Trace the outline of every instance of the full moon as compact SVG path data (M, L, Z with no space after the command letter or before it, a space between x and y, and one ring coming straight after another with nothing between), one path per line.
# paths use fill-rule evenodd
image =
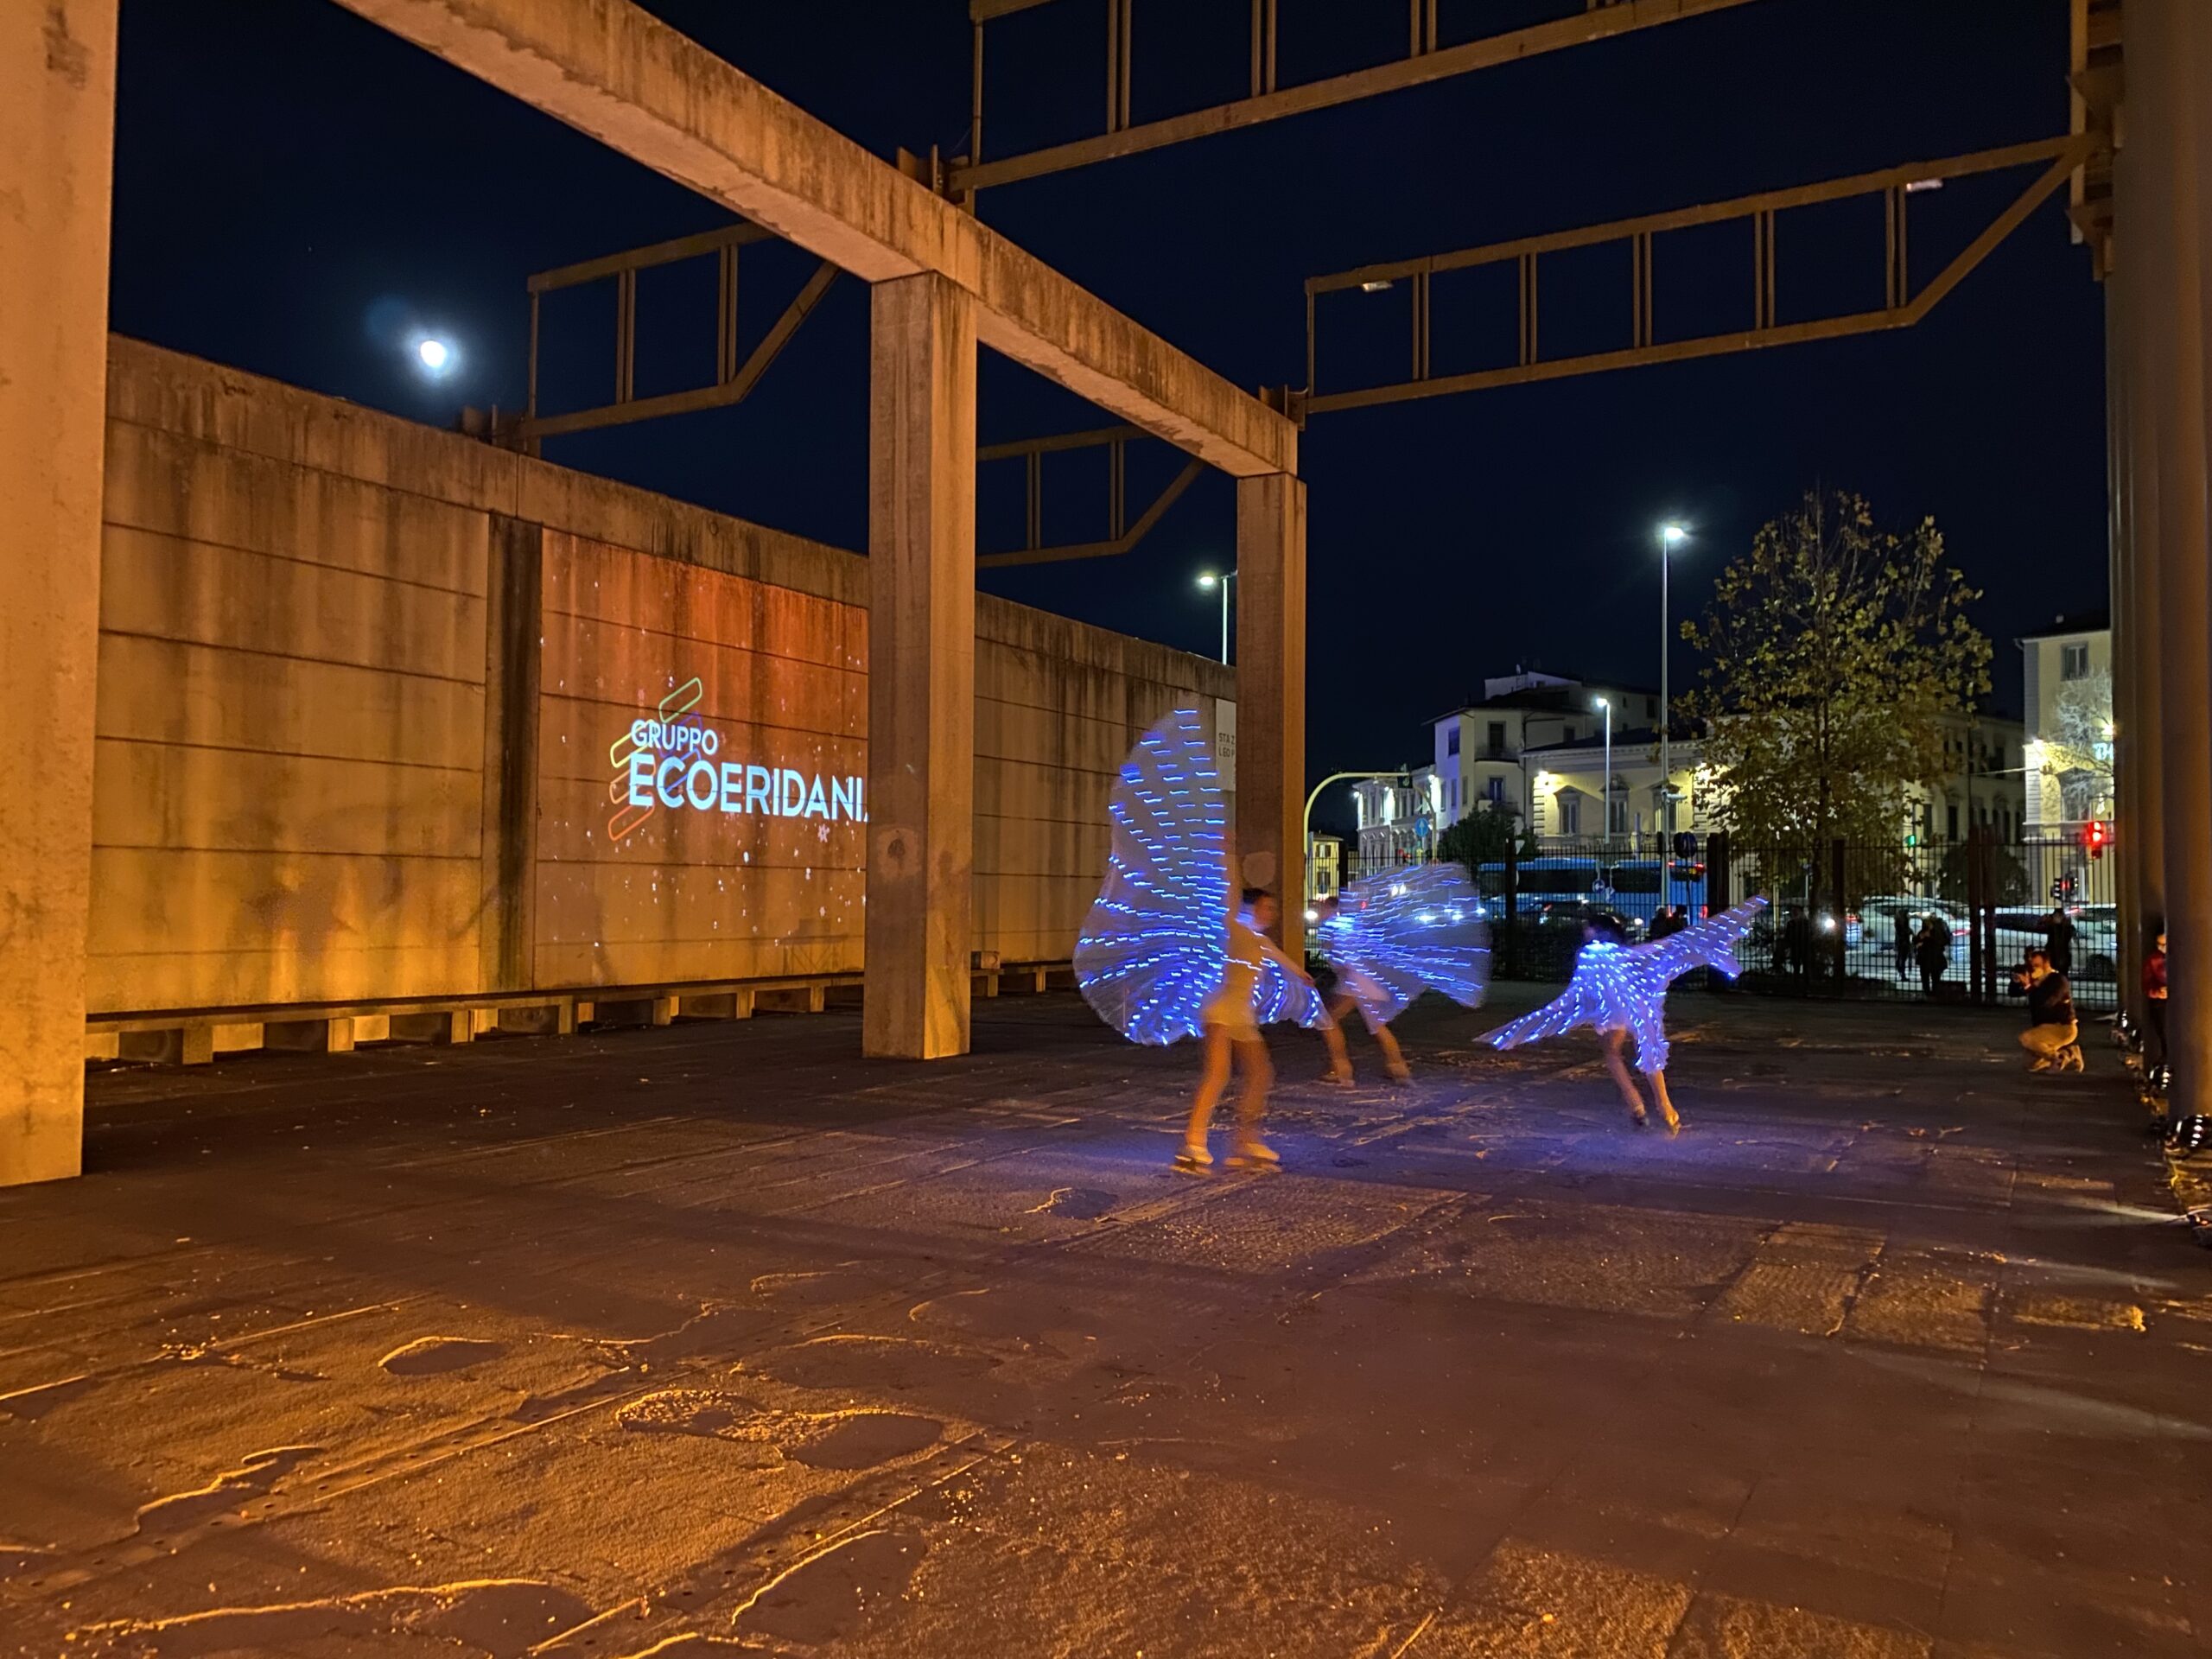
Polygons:
M433 338L426 338L419 342L416 350L419 359L425 368L433 372L440 372L447 366L451 358L451 350L445 341Z

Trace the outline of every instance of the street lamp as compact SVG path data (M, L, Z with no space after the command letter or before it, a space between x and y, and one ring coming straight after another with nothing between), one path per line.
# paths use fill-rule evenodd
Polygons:
M1223 575L1209 571L1201 573L1197 579L1197 585L1203 589L1212 589L1218 587L1221 594L1221 637L1220 660L1226 666L1230 662L1230 585L1236 578L1236 571L1231 570Z
M1602 805L1605 849L1610 852L1612 832L1611 827L1611 798L1613 776L1611 767L1611 710L1609 698L1599 697L1594 700L1594 706L1605 713L1604 770L1602 779Z
M1669 597L1669 555L1674 547L1687 538L1688 531L1679 524L1667 524L1659 531L1662 567L1662 639L1660 710L1661 747L1660 810L1662 834L1672 830L1672 794L1669 740L1671 721L1669 694L1670 623Z

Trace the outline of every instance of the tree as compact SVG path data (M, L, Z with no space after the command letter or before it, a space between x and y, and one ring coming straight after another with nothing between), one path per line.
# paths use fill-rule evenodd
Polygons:
M2053 700L2051 732L2044 741L2045 764L2060 779L2063 817L2075 822L2106 813L2113 795L2113 696L2110 673L2099 670L2079 679L2063 682Z
M1717 816L1743 845L1813 848L1839 837L1872 849L1899 843L1909 788L1945 774L1942 716L1963 712L1989 690L1990 641L1967 620L1964 607L1980 596L1945 559L1942 538L1929 518L1903 537L1878 528L1864 498L1809 493L1798 511L1764 525L1749 552L1722 572L1703 620L1683 623L1681 636L1705 657L1700 687L1683 700L1685 714L1705 721L1704 760L1720 774Z
M1518 815L1510 809L1487 804L1446 828L1435 841L1435 856L1440 860L1458 860L1474 875L1484 863L1502 863L1518 836L1520 857L1536 857L1538 850L1534 836L1518 824Z
M2009 848L1993 842L1986 845L1988 862L1986 868L1991 890L1986 901L1999 905L2019 905L2031 897L2028 872L2023 860ZM1944 854L1938 871L1937 893L1942 899L1961 905L1967 903L1973 889L1968 868L1969 846L1964 842L1953 844Z

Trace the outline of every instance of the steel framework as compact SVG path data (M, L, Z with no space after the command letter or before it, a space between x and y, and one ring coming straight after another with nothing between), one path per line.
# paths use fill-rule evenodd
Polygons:
M2108 146L2102 130L2088 125L2071 135L1657 213L1309 278L1306 285L1307 326L1306 393L1294 404L1304 416L1911 326L1920 321L2038 205L2083 172ZM1777 215L1790 209L1878 194L1884 200L1885 304L1878 309L1785 323L1777 319L1775 226ZM1737 221L1749 221L1751 327L1663 342L1656 337L1653 297L1655 238L1668 232ZM1621 242L1629 244L1630 341L1626 348L1548 359L1541 355L1539 260L1548 253ZM1317 297L1349 288L1376 291L1404 282L1411 299L1410 365L1402 382L1325 393L1317 391ZM1432 375L1429 348L1431 278L1439 273L1510 261L1518 265L1518 353L1512 365L1443 376ZM1909 281L1907 202L1916 187L2035 163L2047 163L2029 186L1916 294Z
M1012 442L978 448L978 464L1019 459L1024 461L1026 486L1025 545L1019 550L980 554L976 563L983 568L1025 565L1115 556L1131 550L1205 470L1202 461L1191 458L1133 524L1127 517L1126 444L1149 435L1133 425L1120 426ZM1092 542L1047 547L1041 544L1043 489L1042 464L1044 455L1100 447L1109 449L1109 533L1106 538Z
M1408 52L1404 59L1324 79L1283 88L1277 78L1280 0L1250 0L1249 95L1242 99L1146 123L1132 124L1130 96L1135 0L1106 0L1104 131L1097 136L996 160L982 160L984 35L987 23L1054 0L969 0L973 43L969 155L950 164L946 192L959 200L980 190L1386 93L1675 21L1731 9L1751 0L1560 0L1580 7L1573 15L1453 45L1440 45L1437 0L1408 0Z
M739 251L743 245L772 238L772 232L741 221L721 229L644 246L531 275L527 280L530 304L528 403L516 435L532 450L545 437L733 404L745 399L839 275L836 266L823 259L760 342L741 361L738 327ZM710 255L717 258L716 378L711 385L641 398L635 397L636 327L639 273L645 270ZM603 404L546 416L538 412L542 300L545 293L612 278L617 285L613 401Z

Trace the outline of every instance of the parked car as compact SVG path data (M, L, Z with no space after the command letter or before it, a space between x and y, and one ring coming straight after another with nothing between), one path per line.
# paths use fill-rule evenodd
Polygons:
M2110 905L2069 906L2067 911L2076 930L2073 950L2073 979L2109 982L2116 981L2119 951L2116 907ZM1995 920L1998 952L2001 964L2010 965L2024 958L2028 949L2042 947L2046 941L2049 911L2015 906L1998 910Z
M1967 915L1963 907L1923 895L1887 894L1861 899L1847 921L1847 944L1853 949L1854 970L1865 975L1872 964L1887 963L1894 966L1897 920L1901 914L1905 919L1909 937L1916 936L1921 919L1931 914L1940 915L1951 930L1948 971L1963 976L1969 967L1971 951ZM1908 967L1908 977L1916 972L1916 967Z

